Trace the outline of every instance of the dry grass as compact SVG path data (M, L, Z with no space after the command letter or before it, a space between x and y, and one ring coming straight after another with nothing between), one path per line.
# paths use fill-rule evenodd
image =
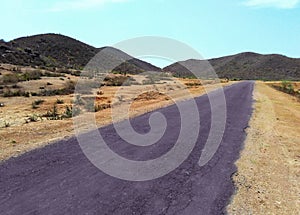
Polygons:
M244 150L243 151L240 158L237 162L238 171L233 178L237 188L237 192L228 208L229 214L279 214L296 215L300 214L300 203L299 199L300 191L299 185L300 177L300 161L300 147L299 143L300 135L300 104L294 97L278 91L263 83L257 82L254 94L256 102L254 105L254 112L250 124Z

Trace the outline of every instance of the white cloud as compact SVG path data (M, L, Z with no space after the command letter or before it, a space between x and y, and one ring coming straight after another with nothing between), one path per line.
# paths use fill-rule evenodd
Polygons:
M299 0L247 0L247 1L243 3L247 6L254 7L272 7L284 9L288 9L295 8L299 2Z
M113 3L119 3L128 1L130 0L72 0L74 1L71 0L67 1L62 1L58 2L54 5L51 7L50 11L57 12L63 11L74 10L88 9L98 7L100 7L106 4Z

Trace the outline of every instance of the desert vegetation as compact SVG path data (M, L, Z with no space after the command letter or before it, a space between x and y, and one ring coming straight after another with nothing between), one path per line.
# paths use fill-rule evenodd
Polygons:
M173 97L178 99L185 98L186 94L183 90L187 88L193 94L198 95L205 92L203 85L199 84L199 80L187 79L175 79L166 73L151 72L140 75L136 75L112 73L104 77L97 77L92 73L82 73L83 77L79 80L77 74L72 74L71 69L65 69L61 70L48 67L34 68L23 66L19 66L4 64L0 66L0 80L7 74L16 74L10 77L23 77L23 73L30 74L26 80L9 81L4 84L3 81L0 81L0 119L0 133L3 138L0 143L0 147L9 149L7 153L3 154L2 158L15 153L22 152L24 148L36 147L40 143L44 143L54 137L61 138L67 135L72 135L72 122L71 118L83 114L87 114L94 113L97 120L98 125L103 125L109 123L111 119L110 110L113 106L118 108L132 101L131 107L132 115L139 114L173 103ZM211 80L207 80L201 83L215 83ZM173 94L172 100L165 92ZM121 89L122 93L115 95ZM74 94L75 86L78 91ZM35 71L32 73L25 73L29 71ZM18 136L13 135L18 131ZM183 85L177 85L179 81ZM23 144L30 142L27 146ZM135 92L139 92L137 97Z
M81 111L81 109L76 106L68 106L70 105L65 106L63 112L60 113L58 109L57 104L54 104L51 109L48 109L46 113L41 116L44 117L48 119L49 120L61 120L71 118L79 115Z
M40 77L58 77L65 76L59 73L56 73L38 70L30 70L28 71L23 71L25 72L19 71L15 73L10 73L3 75L1 79L1 83L2 85L9 84L13 84L24 81L37 80L42 78Z

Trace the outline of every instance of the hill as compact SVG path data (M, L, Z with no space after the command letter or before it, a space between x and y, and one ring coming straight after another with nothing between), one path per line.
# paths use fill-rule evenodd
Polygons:
M264 55L248 52L247 52L234 55L212 59L208 60L220 78L238 79L249 80L300 80L300 59L285 57L287 56L273 54L269 55ZM183 65L188 67L203 74L207 68L207 61L190 59L190 60L175 63L168 66L163 69L166 72L172 73L176 76L191 76L191 74Z
M32 36L18 38L8 42L1 40L0 43L0 63L8 63L17 65L32 66L59 67L63 67L75 69L82 69L97 53L105 48L107 49L111 49L111 53L114 53L116 58L128 59L128 61L114 69L119 72L126 72L131 71L135 73L152 70L157 71L161 69L138 59L133 58L120 50L110 47L96 48L74 39L73 38L58 34L41 34Z
M112 62L116 62L127 61L114 68L115 72L136 74L146 71L161 71L161 69L151 64L138 59L134 58L120 50L110 47L96 48L72 38L58 34L41 34L38 35L23 37L7 42L0 40L0 63L6 63L27 66L36 66L64 68L77 69L83 69L89 61L100 51L105 49L106 57L102 59L102 64L105 64L107 68L112 68ZM219 58L211 59L207 61L192 59L175 63L164 68L163 71L172 73L174 76L185 77L193 75L183 66L184 64L195 71L201 72L203 76L208 77L210 67L208 61L212 66L220 78L252 80L300 80L300 59L285 57L287 56L273 54L271 55L264 55L248 52L238 54Z

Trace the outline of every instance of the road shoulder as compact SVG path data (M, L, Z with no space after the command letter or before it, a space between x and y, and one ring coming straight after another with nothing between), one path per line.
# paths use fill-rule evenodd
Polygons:
M236 193L228 207L229 214L300 214L299 199L299 195L300 191L298 183L300 179L299 165L300 151L299 141L300 137L300 104L296 99L291 96L273 89L262 82L256 82L254 93L254 112L250 121L244 148L239 159L236 163L238 171L233 177L236 188Z

